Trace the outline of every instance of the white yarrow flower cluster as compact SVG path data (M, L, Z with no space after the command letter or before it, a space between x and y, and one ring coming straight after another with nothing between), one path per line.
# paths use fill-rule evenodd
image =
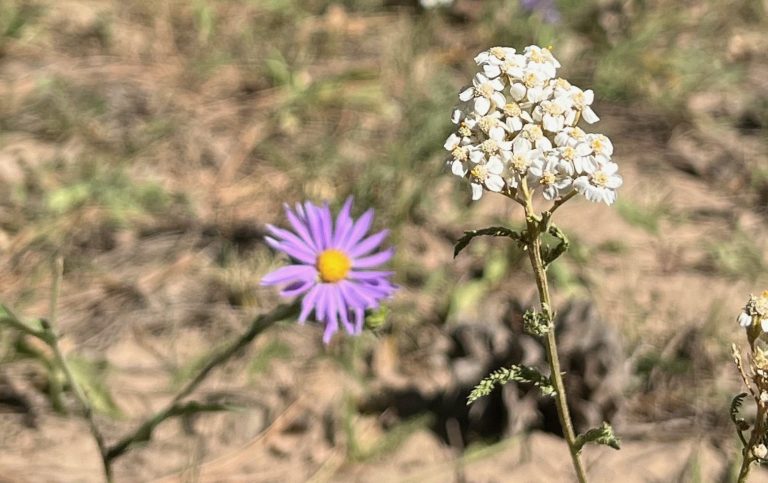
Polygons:
M590 90L583 90L556 76L560 64L548 49L528 45L521 54L512 48L495 47L476 55L475 60L480 70L472 80L472 85L459 92L460 105L453 111L452 120L458 129L447 138L444 147L451 154L447 162L454 175L470 179L473 200L480 199L484 191L507 192L518 189L524 179L530 192L538 190L548 201L564 196L575 190L591 201L612 204L616 199L616 191L623 183L617 164L612 161L613 145L605 135L586 133L576 126L581 119L590 125L600 120L591 107L595 94Z
M754 324L760 324L763 332L768 332L768 289L767 291L763 291L759 297L752 295L737 319L741 327L745 328L750 327Z

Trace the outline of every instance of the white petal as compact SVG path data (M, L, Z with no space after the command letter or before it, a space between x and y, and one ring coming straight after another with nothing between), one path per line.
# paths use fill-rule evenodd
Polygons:
M504 128L500 125L493 128L489 131L489 137L494 140L497 141L501 141L504 139L506 132Z
M501 160L497 156L492 156L486 165L486 167L491 174L498 175L502 173L504 166Z
M526 93L526 86L520 83L515 83L510 86L510 93L514 100L519 101L525 97Z
M457 124L461 121L463 114L462 110L458 109L454 109L452 113L451 119L452 123Z
M565 119L565 124L570 125L574 125L576 118L576 111L572 110L568 110L566 114Z
M506 120L506 124L510 131L515 132L516 132L522 129L522 122L520 118L521 117L508 117Z
M522 136L518 136L513 143L513 149L515 153L521 153L525 152L530 151L532 147L530 141Z
M543 122L542 124L544 129L551 132L557 132L561 129L558 129L558 121L556 117L548 114L543 115Z
M607 162L602 166L602 170L608 175L612 175L615 174L618 170L618 164L611 162Z
M490 109L491 103L487 98L483 97L476 97L474 103L474 109L477 114L482 115L487 114Z
M479 65L488 61L489 60L490 54L488 51L484 51L475 56L474 61L475 61L477 65Z
M500 192L504 186L504 182L500 175L492 174L486 178L485 183L486 187L490 190L496 192Z
M444 144L444 148L448 151L451 151L459 145L461 139L456 133L452 133L446 140Z
M476 73L473 79L473 86L478 87L484 83L488 81L488 78L482 74L480 73Z
M535 103L543 100L543 89L540 87L532 87L527 90L527 96L528 100Z
M471 161L476 164L480 162L484 159L485 156L484 156L483 152L478 149L477 149L470 151L470 156L469 156Z
M494 103L495 103L497 107L502 107L506 104L506 100L504 96L501 92L496 92L492 95L492 99Z
M466 102L472 99L472 98L474 94L474 89L473 87L469 87L464 90L460 92L459 97L460 100Z
M551 143L548 138L544 137L542 137L536 141L536 147L541 150L545 151L553 149Z
M483 66L483 70L484 74L490 78L496 78L501 74L501 70L499 66L498 65L490 64L484 64Z
M738 321L741 327L747 327L751 325L752 323L752 317L745 312L741 312L741 313L738 318Z
M503 91L504 87L504 83L499 79L494 79L489 82L495 91Z
M585 121L586 122L590 124L593 124L599 121L599 118L593 110L588 106L583 109L581 113L582 117Z
M457 176L462 177L466 176L467 172L467 170L463 163L461 161L455 160L451 165L451 170L453 174Z
M472 195L472 200L478 200L482 197L483 191L482 185L474 183L471 183Z
M617 189L622 186L623 182L623 178L622 177L618 175L614 175L609 178L606 183L606 187L613 190Z

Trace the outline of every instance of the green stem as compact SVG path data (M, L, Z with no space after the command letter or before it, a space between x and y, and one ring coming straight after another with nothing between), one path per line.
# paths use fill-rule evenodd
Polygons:
M54 273L49 312L49 320L41 319L42 333L41 339L47 343L53 351L56 362L64 373L65 377L82 409L82 415L87 422L92 436L98 447L106 482L111 483L113 479L111 463L107 456L107 447L103 436L96 423L91 403L87 395L74 376L67 360L60 348L59 339L53 328L57 317L57 305L63 273L63 260L58 256L54 262Z
M762 439L764 432L764 426L766 414L766 406L756 397L758 409L755 419L755 426L752 431L749 442L743 447L742 454L742 462L737 481L739 483L743 483L747 481L752 465L756 458L754 457L752 452L755 447Z
M556 404L559 420L570 451L573 466L580 483L586 483L587 479L585 470L580 459L579 450L576 445L576 438L568 407L566 393L562 376L556 341L554 324L553 323L546 337L546 348L547 356L551 369L551 377L553 386L556 392ZM528 240L527 248L531 264L535 277L540 299L541 310L549 320L553 320L548 282L541 253L540 227L535 219L531 205L527 202L525 209L527 222Z
M182 403L182 399L189 395L203 382L213 369L229 360L241 350L249 344L260 334L275 323L297 314L299 305L296 303L280 306L268 313L260 315L253 320L248 330L236 339L233 340L215 354L211 358L200 370L174 397L165 407L141 423L136 429L113 445L108 448L106 456L110 462L125 453L135 445L149 440L154 429L164 421L174 416L187 413L188 404Z

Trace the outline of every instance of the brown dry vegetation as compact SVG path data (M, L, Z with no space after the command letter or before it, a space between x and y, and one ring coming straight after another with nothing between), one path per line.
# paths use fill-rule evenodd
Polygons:
M228 403L237 410L171 421L160 427L149 443L117 462L117 481L565 481L571 473L552 409L532 392L509 386L467 411L463 400L474 382L505 363L542 361L541 347L521 333L518 316L534 295L531 277L518 252L499 241L478 242L452 261L452 244L464 230L495 224L516 224L521 214L492 195L468 204L468 188L444 173L442 144L450 129L448 116L459 87L470 78L474 53L493 45L552 44L569 80L597 92L598 129L612 138L625 181L615 208L575 201L557 213L574 249L551 269L578 428L609 418L625 442L622 451L589 448L586 459L596 481L729 481L737 447L726 409L740 386L728 353L731 341L741 341L734 319L749 293L764 290L768 228L768 4L764 1L561 1L564 23L554 28L520 10L516 2L459 0L451 9L424 12L407 1L241 0L150 1L6 0L0 8L0 299L31 318L46 315L52 258L59 253L66 261L58 318L66 351L75 353L97 399L98 421L112 442L165 402L208 353L243 329L252 315L277 305L275 292L258 286L259 277L281 263L262 241L264 223L282 224L282 203L306 199L339 202L354 193L358 207L375 206L378 227L390 226L398 253L393 265L401 289L384 324L356 340L340 338L323 348L318 327L284 324L272 329L242 356L217 371L193 398ZM100 481L97 452L69 397L54 398L44 350L3 327L0 336L0 482Z

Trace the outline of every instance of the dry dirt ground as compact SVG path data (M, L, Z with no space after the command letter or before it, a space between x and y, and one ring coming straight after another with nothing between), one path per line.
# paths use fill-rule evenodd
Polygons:
M0 296L31 317L45 315L51 253L63 253L68 263L59 308L64 347L106 364L106 379L119 412L97 418L112 442L169 399L202 354L238 333L252 316L277 304L273 291L258 287L259 277L278 264L262 241L264 223L283 224L280 205L305 193L316 198L337 196L345 187L321 177L296 186L297 169L276 150L296 128L294 119L271 116L290 93L265 83L246 66L218 63L202 79L192 77L178 23L161 7L147 20L139 9L98 2L44 2L31 40L5 42L0 63L0 99L4 118L0 156L0 206ZM287 323L272 329L242 355L218 370L192 397L204 401L228 401L236 410L175 420L160 426L150 442L116 462L116 481L560 482L572 480L565 444L551 430L552 419L531 393L508 388L482 411L499 404L505 416L461 412L454 400L496 362L509 360L518 349L509 306L533 299L530 274L522 263L510 262L503 275L489 281L487 259L510 254L498 241L482 241L453 261L452 242L465 230L517 219L520 214L491 195L468 207L466 189L447 175L411 181L430 196L395 231L400 290L385 328L352 343L337 340L323 348L318 328ZM748 190L751 180L740 173L768 162L763 138L721 126L713 135L711 123L731 102L710 91L687 103L697 121L670 126L662 115L642 104L598 103L602 131L612 139L625 181L617 208L574 201L560 210L556 221L573 240L572 252L553 274L556 304L586 304L588 314L562 343L573 354L593 354L600 367L580 366L571 355L573 377L589 397L573 401L584 423L609 418L624 442L621 450L587 447L585 459L593 482L728 481L737 449L726 411L731 397L740 389L729 355L730 342L742 342L734 319L748 295L768 285L764 267L768 229L764 200ZM8 356L0 369L0 482L99 482L97 451L82 420L55 411L45 393L46 375L37 360ZM107 217L107 201L60 211L45 194L61 188L87 157L185 199L116 223ZM388 45L414 34L410 10L356 15L333 9L302 21L300 31L339 30L352 39L367 34ZM98 96L104 104L93 117L55 118L58 90L46 98L48 85L61 81ZM331 122L342 135L358 122L364 132L391 134L399 114L333 112ZM458 53L445 45L443 56L417 57L410 82ZM749 88L767 94L764 59L750 66ZM340 135L338 144L365 162L372 153ZM108 52L101 43L100 16L105 10L111 20ZM157 139L153 133L165 118L180 126ZM423 163L440 164L439 143ZM469 286L485 290L483 297L466 295ZM318 65L314 77L340 66ZM366 51L366 62L390 62ZM768 481L766 473L757 470L752 481ZM38 204L47 206L49 218L37 214ZM307 123L310 138L322 128ZM109 161L116 152L127 161Z

